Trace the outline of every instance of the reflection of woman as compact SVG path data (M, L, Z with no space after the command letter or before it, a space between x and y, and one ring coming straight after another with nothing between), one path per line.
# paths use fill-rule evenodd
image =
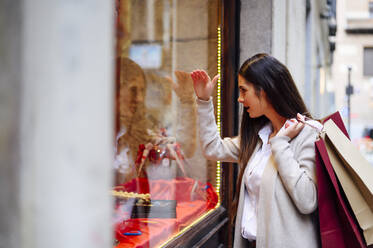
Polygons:
M313 219L313 213L317 207L317 191L315 181L315 158L314 143L318 132L294 120L289 123L289 119L296 117L298 112L310 117L292 78L286 67L273 57L265 54L258 54L244 62L240 69L238 77L238 85L240 92L238 100L244 107L239 137L221 139L218 135L213 112L213 105L210 97L217 80L216 76L212 82L204 71L199 70L192 72L195 91L198 97L198 109L200 133L204 153L210 159L241 163L238 184L239 193L234 242L234 247L318 247L317 229Z
M145 88L147 87L145 74L139 65L127 58L122 58L120 64L120 75L118 93L119 132L116 138L116 156L114 165L116 169L116 184L123 183L136 176L135 161L140 143L143 144L154 141L159 133L159 128L163 127L162 119L156 118L157 114L154 113L154 108L150 109L146 107L146 93L151 94L147 97L152 97L151 92ZM176 135L177 140L180 144L185 156L189 157L193 155L196 144L195 133L196 123L196 119L193 90L191 84L191 79L189 73L179 71L175 72L177 80L177 84L171 80L163 78L163 84L167 84L169 87L173 86L176 94L179 98L179 103L178 114L189 116L188 120L183 120L183 122L178 122L177 124L181 132ZM164 106L164 109L160 109L155 111L166 111L168 106ZM166 101L169 105L171 101Z
M116 177L116 183L122 183L130 178L135 176L134 162L139 144L149 142L150 138L146 131L149 128L150 124L146 118L144 118L145 112L145 94L146 84L145 75L141 67L131 60L127 58L122 58L120 62L120 77L118 93L118 107L117 107L119 115L119 131L116 140L116 157L114 166L117 170Z

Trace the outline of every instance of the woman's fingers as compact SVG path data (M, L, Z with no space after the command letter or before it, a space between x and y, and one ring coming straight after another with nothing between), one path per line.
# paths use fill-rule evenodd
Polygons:
M208 82L208 78L206 74L207 73L202 72L201 71L201 76L204 82Z
M201 72L199 69L197 72L198 79L201 80L202 78Z
M179 80L181 72L181 71L175 70L174 73L177 79L178 78Z
M212 82L214 86L216 85L219 79L220 75L218 74L213 78Z
M201 80L206 83L207 81L206 73L204 71L200 70L199 73L200 80Z
M304 124L302 122L298 122L296 126L296 129L298 133L304 128Z
M302 122L305 122L305 116L304 116L299 113L297 113L297 119Z
M201 80L201 76L199 70L195 70L194 73L193 71L194 77L196 81L200 81Z
M192 74L192 76L194 80L198 80L198 75L197 71L193 71Z
M195 83L198 81L200 81L200 77L198 71L196 70L192 72L191 75L192 78Z
M192 71L191 74L190 74L194 82L196 79L195 71Z
M202 82L207 83L211 80L210 79L207 73L203 70L195 70L191 72L191 76L193 80L196 84L196 82Z
M301 130L302 130L302 129L304 126L304 124L300 122L297 122L293 124L289 127L291 128L295 131L297 131L297 132Z
M166 76L164 77L169 85L171 85L173 89L176 89L178 86L172 79L170 76Z
M303 129L304 125L303 123L299 122L295 124L292 127L293 129L291 134L292 138L296 137L300 132Z
M285 124L285 129L280 131L279 134L280 136L284 135L287 136L292 139L293 138L297 136L303 128L304 126L304 124L295 120L296 119L290 119L288 123L287 121Z

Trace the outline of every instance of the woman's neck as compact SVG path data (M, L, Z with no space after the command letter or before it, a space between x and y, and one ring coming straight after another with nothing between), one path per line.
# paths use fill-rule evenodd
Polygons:
M275 136L280 129L281 129L284 124L286 120L286 118L280 115L272 108L270 109L266 115L266 116L271 122L273 130L271 136L271 137Z

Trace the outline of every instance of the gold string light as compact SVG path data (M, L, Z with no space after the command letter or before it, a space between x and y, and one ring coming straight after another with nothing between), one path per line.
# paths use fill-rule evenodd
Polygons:
M217 70L219 77L217 84L217 126L218 132L221 136L221 77L222 79L221 70L221 30L220 25L217 30L218 39L217 50ZM216 189L218 197L218 203L216 207L219 207L221 201L220 196L221 176L221 161L217 161L216 176Z

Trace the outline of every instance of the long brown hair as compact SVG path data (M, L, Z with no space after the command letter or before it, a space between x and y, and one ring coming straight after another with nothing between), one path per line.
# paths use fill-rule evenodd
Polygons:
M261 89L265 92L268 100L278 114L288 119L295 118L298 112L310 118L312 118L306 107L290 73L286 66L273 57L267 54L260 53L246 60L242 65L238 73L246 80L254 86L256 95L259 96ZM251 118L245 108L242 114L242 118L240 130L240 143L239 162L240 168L236 188L236 195L233 204L233 209L231 219L233 221L237 211L240 188L244 172L249 160L253 154L258 142L260 142L258 134L259 130L270 121L265 115L257 118Z

